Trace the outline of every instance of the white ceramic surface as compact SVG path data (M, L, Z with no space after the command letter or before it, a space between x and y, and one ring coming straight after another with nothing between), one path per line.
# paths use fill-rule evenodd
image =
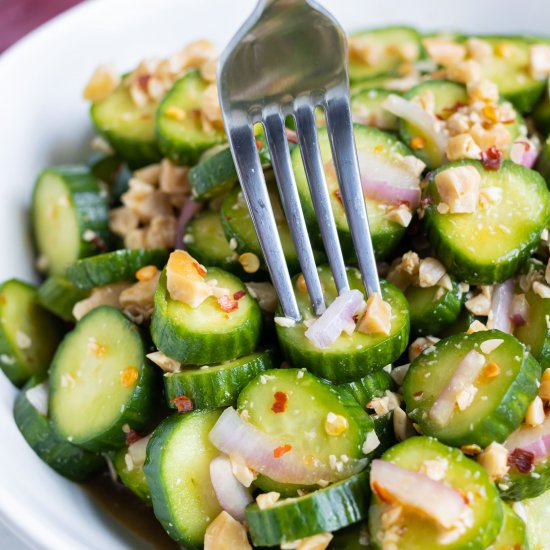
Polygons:
M91 129L81 91L96 64L110 62L121 70L126 70L143 57L171 53L191 40L201 37L213 39L222 47L255 4L255 0L95 0L77 7L37 30L0 57L0 280L15 276L31 281L35 279L29 242L27 213L33 180L40 169L48 164L84 160ZM56 550L150 548L106 514L77 486L66 481L42 464L27 446L15 427L11 411L15 390L0 373L0 514L5 523L31 546ZM327 0L323 2L349 31L370 25L405 23L428 29L446 28L474 32L508 33L513 32L550 33L550 4L545 0Z

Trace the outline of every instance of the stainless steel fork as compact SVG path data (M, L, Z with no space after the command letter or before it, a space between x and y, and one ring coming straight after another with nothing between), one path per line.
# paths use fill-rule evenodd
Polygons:
M334 18L313 0L259 0L257 7L222 54L218 75L220 101L224 123L241 184L269 271L285 316L298 321L300 316L272 211L253 132L253 125L259 121L263 124L282 203L314 310L319 315L325 310L323 294L293 174L285 129L285 120L288 115L294 115L299 144L314 208L317 216L324 246L339 294L349 288L343 259L325 180L315 121L315 108L320 105L324 110L338 182L362 277L367 294L380 293L380 289L361 184L350 109L346 34Z

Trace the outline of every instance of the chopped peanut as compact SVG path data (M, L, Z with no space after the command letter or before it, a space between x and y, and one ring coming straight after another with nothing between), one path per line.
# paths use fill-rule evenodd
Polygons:
M95 71L84 89L83 95L85 100L96 102L103 100L111 94L120 83L120 78L112 66L106 65L100 65Z
M459 410L462 411L466 410L472 403L478 391L478 388L471 384L469 384L457 393L456 398L456 403Z
M467 86L468 93L471 99L475 101L482 101L488 103L496 103L499 99L499 92L498 87L494 82L484 79L479 81L469 82Z
M481 293L471 298L465 302L465 306L469 311L475 315L482 316L488 316L491 308L491 297Z
M483 62L489 59L493 56L493 49L490 43L484 40L476 38L469 38L466 43L467 52L469 57L479 62Z
M542 376L541 382L539 390L539 396L545 401L550 401L550 368L546 368Z
M530 71L533 78L538 78L550 76L550 45L542 44L537 44L530 47L529 52Z
M411 362L426 349L432 346L438 342L439 338L432 336L427 336L425 337L419 337L413 341L409 348L408 356Z
M188 168L183 166L178 166L168 159L166 158L161 161L159 179L159 186L162 191L166 193L189 193L189 186L187 177L188 173Z
M460 166L446 169L440 172L435 176L435 183L442 202L448 205L451 213L472 213L476 211L480 189L481 176L474 166Z
M417 434L412 425L412 424L404 410L397 406L393 411L393 427L395 435L398 441L402 441Z
M488 330L487 326L477 320L476 320L471 323L471 324L466 332L467 334L471 334L477 332Z
M154 307L154 295L160 276L160 271L154 266L147 266L141 270L150 268L154 268L147 274L147 278L140 280L122 291L119 296L120 305L125 313L137 323L140 324L149 319L152 315Z
M411 224L413 214L409 208L404 204L400 204L398 207L390 209L386 214L385 217L388 220L397 223L403 227L407 227Z
M504 341L505 340L498 338L494 338L496 339L491 339L483 341L480 345L480 349L485 355L489 354L500 346Z
M417 253L410 251L403 255L401 259L396 260L392 265L387 276L388 280L397 286L402 290L406 290L409 285L417 283L420 263L419 257Z
M201 102L200 106L203 117L203 122L206 121L207 125L205 129L213 128L222 129L223 127L223 122L219 100L217 87L215 83L211 83L204 91L201 96Z
M145 248L145 229L137 228L132 230L124 236L124 247L130 249Z
M167 289L172 299L182 302L193 308L197 307L209 297L213 295L213 288L204 279L206 271L200 264L185 251L177 250L170 254L166 269L167 277Z
M322 533L298 540L281 544L281 550L325 550L329 545L333 538L332 533Z
M260 261L257 255L253 253L247 252L240 255L238 259L239 262L242 266L245 272L250 273L254 273L258 271L260 267Z
M486 209L490 204L497 204L501 202L503 194L502 188L494 186L490 186L480 189L479 205Z
M546 299L550 298L550 286L544 284L538 281L534 281L532 285L532 289L534 293L541 297L541 298Z
M414 97L412 101L420 105L423 110L433 115L435 114L435 96L431 90L425 90L418 95Z
M535 427L540 425L544 422L545 418L545 414L544 405L542 400L538 395L530 404L527 410L525 417L525 423L530 426Z
M256 502L261 510L264 510L273 507L280 497L280 493L274 491L266 493L259 494L256 498Z
M367 39L357 36L359 37L350 37L348 41L350 54L351 57L368 65L373 65L379 62L384 54L384 51L381 45L371 42Z
M156 351L146 355L147 358L161 368L164 372L179 372L181 369L181 364L177 361L169 357L162 352Z
M449 462L445 459L441 457L437 457L433 459L424 460L419 471L427 476L431 479L435 481L441 481L445 479L445 476L449 466Z
M368 334L389 334L391 330L391 306L380 297L381 296L373 292L368 299L365 311L363 315L357 324L356 330Z
M141 181L155 186L158 185L161 168L160 164L156 163L144 167L137 170L133 172L133 177Z
M159 215L152 218L148 227L144 231L144 236L145 246L148 248L173 248L176 236L177 219L172 215Z
M341 415L337 415L331 412L330 411L327 415L324 426L326 433L331 436L337 436L341 435L347 431L349 427L348 421L345 417Z
M446 154L449 161L465 159L480 159L481 150L479 147L470 135L466 133L463 133L449 138L446 149Z
M494 480L502 477L508 472L508 450L502 445L496 442L492 442L484 451L480 453L477 459L480 464L485 468L488 473Z
M210 59L201 65L200 69L200 73L202 77L209 82L215 82L217 78L217 73L218 63L217 59Z
M469 60L461 61L449 66L447 70L447 77L451 80L466 84L469 82L481 80L482 72L481 66L476 60Z
M445 267L435 258L428 257L424 259L420 260L419 269L419 286L422 288L434 287L446 273Z
M155 277L159 272L158 268L154 265L149 265L141 268L135 273L135 276L138 281L148 281Z
M128 283L117 283L92 289L90 296L76 303L73 308L72 313L76 320L80 319L87 313L98 306L105 305L118 308L120 307L119 300L120 294L129 286Z
M443 37L432 37L430 38L426 38L422 41L424 46L427 51L429 56L441 65L446 66L453 65L463 60L466 54L466 49L464 46L451 41Z
M234 453L230 453L229 457L231 464L233 474L238 481L245 487L250 487L253 481L257 478L257 474L247 466L242 456L238 454Z
M204 550L253 550L248 541L246 528L225 511L222 511L216 518L207 528L204 537Z
M510 134L505 126L499 122L487 129L483 127L483 125L479 123L474 124L470 129L470 134L478 146L484 151L485 151L493 146L502 151L507 149L510 144Z
M139 224L139 220L136 214L131 209L124 207L109 210L109 227L112 232L119 236L124 237L132 231L137 228Z

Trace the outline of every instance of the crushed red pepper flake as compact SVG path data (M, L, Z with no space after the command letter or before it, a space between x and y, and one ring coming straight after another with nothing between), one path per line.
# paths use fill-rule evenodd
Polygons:
M94 235L94 236L91 241L91 243L95 248L97 250L100 252L106 252L108 251L108 247L105 241L100 237L98 235Z
M274 449L273 454L274 458L280 458L292 450L292 445L288 444L285 444Z
M257 139L256 142L256 146L258 150L261 150L263 146L263 142L262 141Z
M338 189L334 191L333 194L340 204L341 205L343 206L343 203L340 191Z
M508 464L515 467L519 472L524 474L528 473L532 470L534 463L535 459L535 455L533 452L518 448L516 448L509 454L508 459Z
M151 76L150 74L143 74L138 76L137 81L138 81L138 85L144 90L146 89Z
M193 262L193 264L192 264L194 268L201 277L203 277L205 276L207 272L205 268L197 262Z
M129 446L141 439L142 439L143 435L142 437L136 430L130 429L130 431L126 434L125 438L125 442L126 446Z
M240 291L235 292L233 296L233 299L238 301L239 300L247 294L248 293L244 290L240 290Z
M224 312L229 313L238 309L238 301L226 295L221 295L217 300L220 307Z
M279 413L285 412L288 401L288 397L286 393L280 391L274 392L274 397L275 401L271 408L272 412Z
M485 169L496 171L500 169L503 160L502 153L497 147L493 146L484 151L481 152L481 160Z
M193 410L194 407L191 399L184 395L180 396L177 396L169 402L175 405L179 413L189 412Z

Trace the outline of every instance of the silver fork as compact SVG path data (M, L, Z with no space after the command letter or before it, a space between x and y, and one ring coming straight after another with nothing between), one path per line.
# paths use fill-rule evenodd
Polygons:
M243 191L271 277L285 316L298 321L300 316L278 234L254 137L253 125L259 121L263 124L282 203L314 310L319 316L325 309L323 294L293 174L285 129L285 117L294 115L299 144L314 208L317 216L324 246L339 294L349 289L345 267L326 185L315 122L315 106L323 106L341 196L356 252L359 267L367 294L381 293L361 184L350 110L346 35L336 20L313 0L259 0L256 8L222 54L218 74L218 82L221 108L228 139Z

